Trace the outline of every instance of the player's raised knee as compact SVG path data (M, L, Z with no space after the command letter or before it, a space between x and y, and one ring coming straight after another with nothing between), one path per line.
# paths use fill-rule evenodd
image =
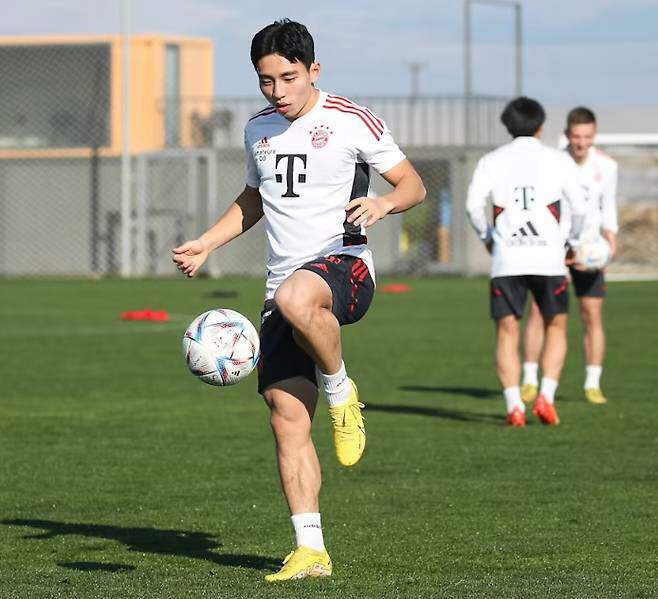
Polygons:
M276 291L274 298L277 307L285 319L296 327L302 326L306 323L310 322L317 303L313 295L309 293L308 289L303 286L292 284L288 285L284 283Z

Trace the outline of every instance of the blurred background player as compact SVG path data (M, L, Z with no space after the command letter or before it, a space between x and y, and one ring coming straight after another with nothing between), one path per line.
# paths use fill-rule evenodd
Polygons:
M597 128L595 115L589 108L577 107L568 112L565 134L568 142L566 150L577 165L587 210L582 235L582 239L602 236L609 242L611 259L616 251L616 234L618 230L616 200L617 176L617 165L614 160L593 146ZM585 367L584 396L590 403L601 404L607 401L600 388L600 381L605 350L605 338L602 311L606 288L603 270L586 271L575 264L570 264L570 271L584 326L584 341ZM536 303L532 302L524 334L524 353L522 399L526 402L532 402L538 391L537 378L538 362L544 341L542 319Z
M514 140L481 157L475 170L468 192L466 207L471 223L491 254L490 308L492 317L496 322L496 368L505 398L508 424L517 427L525 426L525 406L521 399L519 386L521 371L519 352L520 324L529 290L537 303L542 317L546 340L542 360L544 377L533 411L544 424L557 425L559 421L554 399L567 349L566 332L568 305L568 285L563 234L560 223L562 198L570 203L574 238L581 232L584 210L583 199L574 162L565 154L540 143L545 115L543 107L533 99L520 97L508 103L501 116L501 120ZM489 196L493 204L493 225L489 225L485 212Z
M337 456L342 465L351 466L360 459L367 439L356 386L348 376L342 359L340 326L358 321L369 307L374 291L374 269L364 230L387 214L404 211L423 200L425 192L421 179L395 143L385 124L367 109L316 88L321 66L315 60L313 39L304 25L284 19L267 26L253 37L250 57L258 75L260 89L270 105L250 119L246 126L247 173L245 189L218 222L199 238L174 249L174 262L187 276L194 276L211 251L229 242L265 217L268 250L266 296L261 328L261 357L259 363L259 390L270 409L280 476L296 536L297 548L286 558L280 571L265 578L269 581L331 575L333 566L324 545L319 506L321 471L310 432L318 395L316 369L329 403ZM367 198L371 165L395 188L377 199Z

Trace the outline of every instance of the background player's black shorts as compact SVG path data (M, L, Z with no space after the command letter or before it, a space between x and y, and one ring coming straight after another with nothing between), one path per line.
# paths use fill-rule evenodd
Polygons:
M269 386L276 382L299 376L303 376L317 385L314 360L298 346L293 337L292 328L279 312L273 300L267 300L261 315L261 354L258 365L258 389L260 394ZM366 314L374 295L374 283L366 265L361 259L346 255L321 257L300 267L302 269L317 273L327 282L332 291L332 311L341 325L350 324L358 321Z
M490 282L491 299L490 304L492 318L497 319L513 314L518 318L522 317L526 303L528 290L531 292L543 316L549 319L556 315L568 312L568 279L564 276L521 275L492 278Z
M581 271L570 267L570 272L575 291L576 297L595 297L602 298L606 296L606 286L603 270L587 271Z

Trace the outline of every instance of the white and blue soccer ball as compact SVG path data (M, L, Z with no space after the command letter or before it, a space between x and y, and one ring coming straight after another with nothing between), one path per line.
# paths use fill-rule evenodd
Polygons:
M584 239L576 249L574 257L577 264L586 270L590 271L602 269L608 264L611 254L611 249L608 241L600 235L596 237L588 238Z
M252 323L243 315L231 309L213 309L200 315L191 322L183 335L183 353L188 369L198 378L209 385L222 386L233 385L248 376L256 366L260 353L259 335Z

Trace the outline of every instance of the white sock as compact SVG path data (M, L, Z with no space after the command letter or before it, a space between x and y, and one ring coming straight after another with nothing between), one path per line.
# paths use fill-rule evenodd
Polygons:
M540 394L544 395L545 398L548 403L554 403L555 396L555 392L558 386L558 381L548 378L543 377L541 383Z
M538 362L523 362L523 384L530 384L538 386Z
M297 545L311 548L321 552L325 549L321 524L321 517L320 513L300 513L298 514L293 514L291 518L295 531Z
M585 389L591 388L596 389L600 389L600 378L602 371L602 366L598 365L586 365L586 377L584 385Z
M519 386L513 386L504 389L503 392L506 404L507 413L510 413L516 408L520 409L523 412L525 412L525 405L521 399L520 390Z
M346 373L344 362L341 362L341 368L334 374L325 374L318 370L323 386L327 400L332 407L346 402L351 394L351 386Z

